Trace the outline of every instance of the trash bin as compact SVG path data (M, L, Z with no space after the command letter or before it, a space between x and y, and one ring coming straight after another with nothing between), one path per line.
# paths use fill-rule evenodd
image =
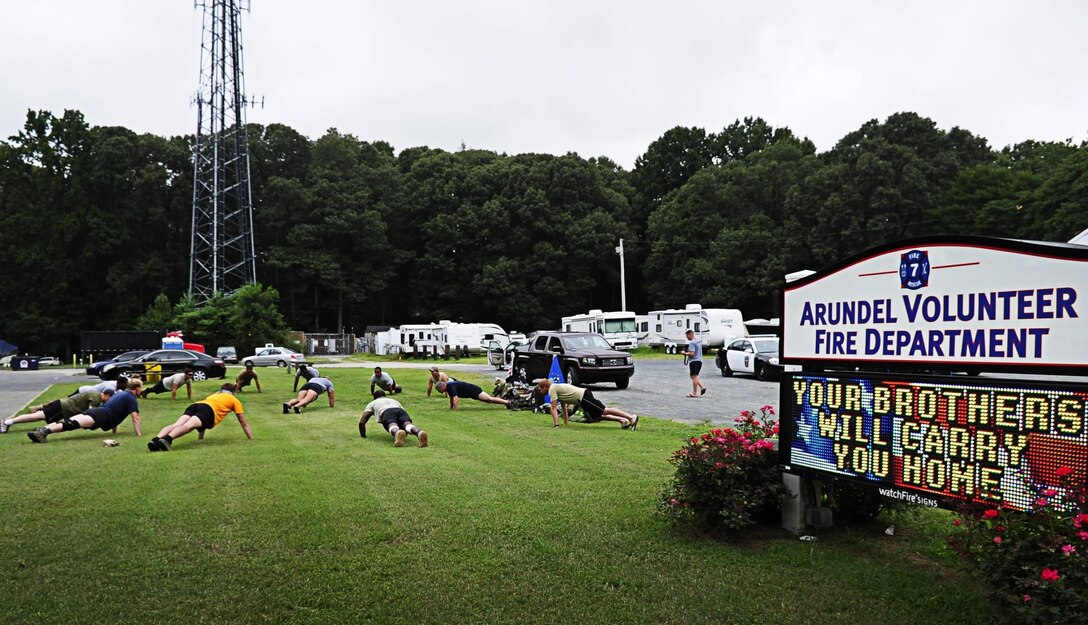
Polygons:
M39 361L37 357L14 357L10 362L12 370L39 370Z

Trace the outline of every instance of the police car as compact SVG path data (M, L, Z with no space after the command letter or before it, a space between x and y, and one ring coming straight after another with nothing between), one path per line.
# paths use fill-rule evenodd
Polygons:
M715 362L724 377L739 373L751 374L761 381L776 379L782 374L783 367L780 363L780 338L775 335L753 335L731 341L718 351Z

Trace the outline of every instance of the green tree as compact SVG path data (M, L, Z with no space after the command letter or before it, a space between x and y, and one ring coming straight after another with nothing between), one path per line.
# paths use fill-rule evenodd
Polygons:
M393 274L393 268L383 263L396 259L396 252L389 243L382 204L387 196L396 196L397 176L392 150L386 143L368 144L332 129L314 143L303 193L294 194L306 203L295 208L287 237L289 245L270 253L270 260L276 265L289 271L291 280L301 283L312 297L313 329L327 328L339 331L345 324L346 306L367 302ZM285 182L277 190L298 191L297 187ZM333 317L322 322L321 311L332 309ZM298 254L299 249L307 250L306 254Z
M165 292L159 294L141 317L137 319L133 327L137 330L151 330L166 331L172 324L174 316L174 308Z
M817 265L826 264L882 242L942 231L940 219L934 213L943 195L953 184L962 169L992 160L993 155L985 146L985 141L961 129L946 132L937 128L935 123L914 113L896 113L882 123L873 119L841 139L832 150L820 157L824 165L802 181L797 192L791 195L789 213L796 217L805 257Z
M797 183L819 165L808 143L790 137L779 141L744 160L733 160L722 165L705 168L669 197L650 218L648 234L653 243L646 267L649 297L652 307L675 307L697 301L705 306L740 308L749 316L771 316L774 308L773 295L779 287L791 256L795 256L788 199Z

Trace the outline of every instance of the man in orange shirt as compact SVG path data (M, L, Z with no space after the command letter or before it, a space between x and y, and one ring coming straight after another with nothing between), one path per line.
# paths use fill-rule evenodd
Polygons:
M248 439L253 439L252 431L245 416L242 404L234 395L235 384L227 383L222 386L220 391L207 397L206 399L189 406L174 424L164 428L148 444L149 451L171 451L174 440L194 430L198 431L200 441L204 438L205 431L218 425L229 413L234 412Z

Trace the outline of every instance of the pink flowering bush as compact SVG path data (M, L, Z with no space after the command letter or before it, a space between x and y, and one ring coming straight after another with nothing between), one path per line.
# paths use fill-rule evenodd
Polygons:
M675 474L660 493L659 511L679 524L693 524L703 529L737 530L757 523L770 515L777 515L788 493L783 484L778 465L776 446L778 426L773 419L774 409L766 404L759 413L744 410L733 428L714 428L701 436L693 437L671 456L670 461L675 467Z
M976 565L996 606L995 622L1021 624L1088 623L1088 494L1083 475L1076 476L1069 467L1061 467L1055 473L1060 485L1035 492L1032 512L1020 512L995 508L972 508L961 510L959 517L953 520L952 546Z

